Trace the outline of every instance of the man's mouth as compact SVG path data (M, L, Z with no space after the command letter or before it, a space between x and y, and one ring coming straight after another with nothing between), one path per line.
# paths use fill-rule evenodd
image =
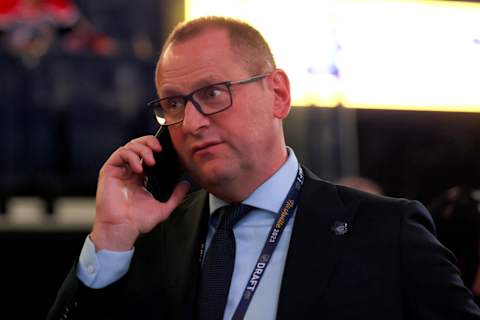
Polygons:
M192 154L195 155L199 155L205 153L207 153L214 147L221 144L221 142L215 141L207 141L209 142L205 142L194 145L192 149Z

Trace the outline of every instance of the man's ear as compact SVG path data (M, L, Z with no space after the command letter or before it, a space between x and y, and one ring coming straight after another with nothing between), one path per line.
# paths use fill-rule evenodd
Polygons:
M279 69L275 69L271 74L273 91L274 96L273 97L273 112L275 117L281 119L286 118L290 110L291 105L290 104L291 100L290 93L290 87L289 80L287 74L283 70Z

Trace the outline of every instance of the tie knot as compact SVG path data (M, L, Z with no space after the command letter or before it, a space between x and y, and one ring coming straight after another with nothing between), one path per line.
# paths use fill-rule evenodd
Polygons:
M220 220L218 226L219 229L224 229L229 230L233 228L233 226L251 210L251 207L247 205L239 203L231 204L225 207L222 207L219 211L219 218Z

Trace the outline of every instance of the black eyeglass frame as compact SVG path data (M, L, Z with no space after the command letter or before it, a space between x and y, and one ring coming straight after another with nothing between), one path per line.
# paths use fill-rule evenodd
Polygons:
M233 85L242 84L246 84L261 80L265 78L271 74L271 72L267 72L269 73L259 74L245 79L234 81L227 81L210 84L206 86L197 89L186 95L181 95L171 96L154 100L147 103L148 107L152 108L156 116L158 115L155 111L157 107L161 108L161 101L169 100L177 98L183 99L184 104L185 108L189 100L191 101L196 110L204 116L208 116L216 114L224 111L230 108L233 104L233 99L230 87ZM219 85L225 85L227 88L229 94L230 102L227 106L219 110L212 112L208 113L203 111L201 106L193 97L196 93L210 87ZM167 124L160 124L166 127L177 124L181 123L184 119L184 114L182 119L178 121ZM160 118L164 118L163 116Z

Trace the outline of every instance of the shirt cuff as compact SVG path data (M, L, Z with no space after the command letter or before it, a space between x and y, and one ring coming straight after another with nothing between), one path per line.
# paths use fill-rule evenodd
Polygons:
M127 272L135 249L120 252L107 250L101 250L96 252L94 244L90 238L90 236L87 236L82 249L76 271L77 276L87 287L95 289L103 288L122 278Z

